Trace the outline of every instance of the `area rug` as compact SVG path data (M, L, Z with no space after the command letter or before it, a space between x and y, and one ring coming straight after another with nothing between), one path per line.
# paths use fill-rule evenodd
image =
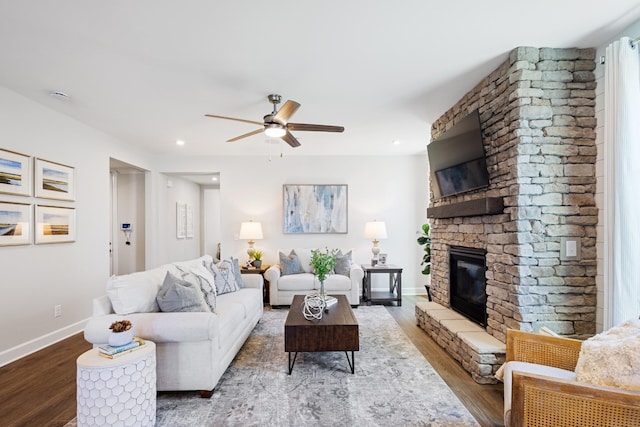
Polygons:
M384 307L372 306L354 309L360 327L360 351L355 353L355 375L351 372L344 352L299 353L292 374L288 374L288 357L284 350L284 323L288 310L267 308L261 320L219 383L210 399L202 399L196 392L158 393L156 426L368 426L479 426L476 421L404 333Z

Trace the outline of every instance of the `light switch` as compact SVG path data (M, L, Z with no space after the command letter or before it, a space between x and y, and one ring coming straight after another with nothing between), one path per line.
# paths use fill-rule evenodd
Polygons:
M580 237L562 237L560 244L560 260L566 261L573 260L580 260Z

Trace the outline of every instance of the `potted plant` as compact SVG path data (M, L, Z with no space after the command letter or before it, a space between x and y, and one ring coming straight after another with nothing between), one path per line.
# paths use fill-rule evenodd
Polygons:
M326 280L326 276L335 268L338 249L331 249L325 248L324 251L314 249L311 251L312 255L310 264L313 268L314 275L317 277L320 282L320 296L324 299L326 296L324 286L324 281Z
M262 255L263 255L262 251L256 250L255 250L252 255L254 260L253 261L252 263L254 267L259 268L261 267L262 263Z
M128 344L133 340L133 330L131 322L128 320L119 320L111 324L109 328L111 331L109 335L108 342L110 346L116 347Z
M422 274L428 277L430 274L431 262L430 247L431 243L430 232L430 227L428 223L422 225L421 232L417 232L422 234L418 237L417 241L419 245L423 246L424 252L420 266L424 266L422 270ZM425 284L429 301L431 301L429 281L427 281L427 284Z

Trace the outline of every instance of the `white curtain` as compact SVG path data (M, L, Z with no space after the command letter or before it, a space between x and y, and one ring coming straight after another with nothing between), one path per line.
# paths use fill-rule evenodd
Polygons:
M640 73L638 47L632 46L630 38L625 37L607 47L605 59L605 191L606 206L605 233L605 299L604 326L605 330L626 320L640 316Z

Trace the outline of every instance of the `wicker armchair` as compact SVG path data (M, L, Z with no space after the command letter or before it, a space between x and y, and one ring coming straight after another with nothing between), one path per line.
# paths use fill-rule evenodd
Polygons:
M527 373L514 371L512 377L512 395L510 419L508 424L513 427L528 426L572 427L585 426L640 426L640 393L609 387L604 387ZM581 346L581 341L565 338L553 337L513 330L507 330L506 361L519 361L555 367L571 371L575 370Z

